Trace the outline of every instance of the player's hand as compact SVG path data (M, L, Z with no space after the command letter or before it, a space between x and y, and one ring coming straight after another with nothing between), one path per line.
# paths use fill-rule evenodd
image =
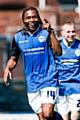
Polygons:
M48 20L46 19L44 19L43 22L43 29L45 29L49 31L51 27L51 26Z
M9 80L11 79L11 72L7 67L4 71L3 77L3 81L6 86L10 85L9 84Z

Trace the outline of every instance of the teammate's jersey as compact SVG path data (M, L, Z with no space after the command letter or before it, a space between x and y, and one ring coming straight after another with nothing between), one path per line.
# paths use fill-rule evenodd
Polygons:
M62 86L62 91L60 92L66 95L74 93L80 93L80 41L75 39L71 46L68 47L66 41L64 39L63 37L60 43L62 47L62 55L56 58L56 60L58 71L58 77L60 81L60 85Z
M46 30L42 30L40 27L33 35L28 33L27 31L24 35L23 31L20 31L16 33L15 37L15 41L17 44L17 45L22 53L24 60L24 67L27 84L28 88L28 92L36 92L41 89L45 87L56 86L58 81L57 80L57 75L56 66L54 60L54 56L49 44L49 34Z

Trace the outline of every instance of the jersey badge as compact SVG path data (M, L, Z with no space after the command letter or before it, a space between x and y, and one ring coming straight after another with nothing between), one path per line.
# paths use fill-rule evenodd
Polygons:
M65 51L63 51L63 54L65 54Z
M80 56L80 50L78 48L76 51L75 49L75 54L76 56Z
M45 42L46 40L44 36L39 36L38 38L39 42Z

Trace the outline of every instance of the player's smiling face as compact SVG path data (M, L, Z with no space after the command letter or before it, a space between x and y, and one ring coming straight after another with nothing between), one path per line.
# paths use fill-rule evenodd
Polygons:
M24 23L27 27L28 29L31 33L36 32L34 31L38 28L40 21L36 11L34 10L29 10L25 12L24 19Z
M73 24L65 24L63 27L62 31L62 35L68 43L72 43L74 40L76 33L75 32L75 28Z

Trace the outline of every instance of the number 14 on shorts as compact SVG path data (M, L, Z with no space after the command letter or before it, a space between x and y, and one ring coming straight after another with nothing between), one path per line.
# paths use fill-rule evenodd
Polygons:
M55 98L55 91L47 91L47 97L53 97L54 100Z

